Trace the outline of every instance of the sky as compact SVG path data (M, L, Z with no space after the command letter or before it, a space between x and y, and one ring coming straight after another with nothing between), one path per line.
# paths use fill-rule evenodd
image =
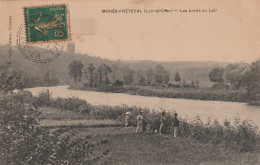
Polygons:
M0 31L1 35L0 42L1 45L8 43L8 21L10 15L12 18L13 43L15 43L16 36L19 26L24 23L23 11L23 7L39 5L59 4L64 3L68 4L70 14L71 42L75 42L77 53L87 54L91 56L100 57L115 60L119 59L128 61L135 60L174 61L210 61L233 62L252 62L260 58L260 0L200 0L195 1L189 0L108 0L83 0L81 1L0 1L0 8L1 13L0 18L1 22ZM111 13L102 13L102 9L173 9L179 12L169 13L119 13L115 14ZM190 9L216 9L216 12L190 12L184 13L179 11Z

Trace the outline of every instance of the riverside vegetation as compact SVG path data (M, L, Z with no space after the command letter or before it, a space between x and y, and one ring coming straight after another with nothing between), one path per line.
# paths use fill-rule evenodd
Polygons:
M26 91L22 91L17 93L13 93L1 94L0 101L0 129L1 159L0 157L1 164L71 164L75 163L82 164L92 164L109 155L110 149L102 150L98 154L94 149L108 143L107 139L91 142L89 136L75 136L75 133L68 133L68 128L63 128L49 129L38 125L38 117L40 114L38 110L41 107L54 107L66 111L74 111L85 115L90 118L101 119L110 119L123 121L125 112L131 111L131 115L129 121L130 125L136 126L136 116L139 110L143 110L148 127L146 136L153 136L154 129L158 129L160 122L160 113L146 109L141 109L137 107L117 106L118 107L102 106L92 106L85 101L77 98L52 98L51 93L47 91L40 93L38 97L33 97L31 93ZM212 124L203 124L198 117L194 122L188 122L181 118L179 137L189 139L204 144L209 144L220 147L224 147L239 152L259 152L259 143L260 145L258 130L246 121L242 121L233 126L227 122L222 125L216 121ZM171 133L171 113L167 113L167 123L164 132L166 135Z
M247 121L241 121L237 120L234 126L227 121L221 125L218 121L209 121L205 124L201 121L199 115L194 121L190 123L184 119L180 119L180 129L179 135L182 137L190 138L197 141L205 143L211 143L217 145L223 146L237 150L242 151L251 151L258 150L260 142L258 128L253 126ZM154 132L156 129L158 130L160 126L160 113L156 111L148 109L143 109L138 107L118 106L114 107L108 106L93 106L88 103L84 100L77 98L52 98L51 93L47 90L40 93L37 99L38 104L42 106L49 106L63 109L68 110L77 111L86 114L91 118L100 119L111 119L120 121L124 121L125 113L127 112L131 112L131 115L129 119L129 124L136 127L136 117L139 111L143 111L145 118L145 120L148 126L148 131ZM164 132L166 134L170 134L173 128L172 127L171 120L173 116L173 112L166 113L166 124Z
M250 65L242 63L240 64L230 64L225 68L215 67L208 73L208 79L213 83L212 89L204 88L200 88L200 80L198 79L187 82L183 79L181 81L181 76L177 71L175 75L175 82L170 82L170 72L160 65L156 65L154 69L149 69L145 71L135 71L128 68L130 67L123 67L124 72L120 74L117 67L111 67L106 64L102 64L97 68L91 63L86 67L79 61L72 61L69 66L69 75L74 80L71 84L71 88L79 90L89 90L107 92L113 92L124 93L147 96L152 96L174 98L196 99L203 100L231 101L234 102L244 102L257 105L260 104L260 59Z
M71 88L75 90L83 90L90 91L105 92L120 93L124 93L133 95L150 96L154 97L175 98L187 99L206 100L219 101L240 102L246 102L250 101L250 95L244 90L236 90L214 89L207 89L199 88L201 89L191 88L174 88L158 86L147 86L135 85L113 86L106 86L95 88L86 87L79 85L73 85Z

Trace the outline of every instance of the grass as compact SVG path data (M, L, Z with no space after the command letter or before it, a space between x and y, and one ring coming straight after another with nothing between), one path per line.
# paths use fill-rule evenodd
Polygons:
M187 138L180 138L174 139L171 135L167 136L161 136L153 134L135 134L135 127L111 127L107 128L76 128L70 131L74 132L78 136L85 136L90 135L90 141L97 141L107 139L108 143L101 146L95 146L95 152L99 153L105 150L111 151L108 155L100 160L99 164L149 164L153 165L162 164L179 164L186 165L195 164L212 165L217 164L238 165L249 165L260 164L260 154L255 152L251 153L242 153L208 144L199 143Z
M74 125L70 122L66 125L59 126L56 124L50 122L50 130L54 130L58 128L67 128L67 131L63 132L66 134L74 134L74 138L81 137L89 137L89 142L92 143L106 139L107 143L95 146L93 155L99 155L105 151L109 151L109 154L101 158L97 164L149 164L153 165L162 164L180 164L184 165L193 164L213 165L217 164L238 165L236 164L245 165L252 164L252 165L260 163L260 154L257 152L239 152L207 143L201 143L191 139L192 138L183 138L183 137L175 139L170 135L161 136L152 133L140 134L135 134L135 127L127 127L99 126L95 126L90 124L82 125L78 123L78 127L71 127ZM44 116L44 121L49 120L56 120L59 115L58 121L65 122L63 121L80 121L78 120L89 122L90 120L87 115L83 115L78 112L65 111L60 109L47 107L41 107L40 109L42 113L40 117L41 118L40 123ZM108 124L107 120L95 120L104 124Z
M68 124L58 126L56 123L49 122L49 130L54 130L58 128L68 128L63 134L74 134L74 138L81 137L90 137L89 142L95 143L97 141L101 141L105 139L109 142L105 144L95 146L93 155L99 155L103 152L109 150L109 154L99 160L98 164L149 164L153 165L162 164L180 164L184 165L193 164L213 165L217 164L238 165L236 164L245 165L252 164L252 165L260 163L260 154L257 152L240 152L222 147L217 146L209 143L201 143L189 138L182 137L175 139L170 135L161 136L152 133L142 134L135 134L135 127L131 127L109 126L108 120L95 120L103 123L105 125L100 126L89 124L82 125L78 122L77 127L72 127L73 125L71 121L86 121L86 123L93 121L86 115L79 112L69 111L65 111L60 109L47 107L41 107L40 124L44 118L44 120L54 120L64 122L69 120Z
M91 118L88 115L73 111L65 111L61 109L48 107L40 107L39 110L41 112L39 118L39 124L40 126L49 127L65 127L63 126L72 127L97 127L112 126L116 126L121 125L118 121L114 120L108 119L99 120Z

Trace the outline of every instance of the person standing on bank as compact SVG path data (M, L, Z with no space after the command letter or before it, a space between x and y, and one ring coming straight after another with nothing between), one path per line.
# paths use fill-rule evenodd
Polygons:
M141 110L140 109L139 114L137 117L137 124L136 133L140 133L139 132L143 133L144 130L143 127L144 118Z
M180 121L179 121L177 117L177 113L174 113L173 124L173 128L174 128L173 132L174 138L177 138L178 134L178 130Z
M165 115L166 115L165 111L164 110L161 115L161 120L160 118L161 123L159 131L160 136L162 133L163 128L164 130L166 119Z

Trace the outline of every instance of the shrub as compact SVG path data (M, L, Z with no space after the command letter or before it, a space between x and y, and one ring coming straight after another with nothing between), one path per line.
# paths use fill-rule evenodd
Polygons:
M70 97L72 98L60 98L52 99L51 106L54 107L66 110L70 110L85 113L89 113L91 108L91 105L86 102L85 100L74 97Z
M49 90L44 90L40 92L37 98L36 103L40 106L50 106L52 102L52 96Z
M214 123L210 125L210 121L204 125L199 116L198 116L191 122L186 121L188 120L180 119L179 136L182 137L190 138L196 141L204 143L209 143L220 146L236 150L243 152L252 151L259 149L259 141L258 129L249 124L247 121L238 122L236 125L232 126L226 121L222 126L218 121L214 121ZM149 129L147 130L154 132L159 129L161 123L159 118L161 117L160 113L155 111L151 111L148 109L143 109L135 107L126 107L128 106L118 107L100 106L98 109L98 116L102 116L102 118L118 119L123 121L125 112L129 111L131 114L129 120L129 124L135 126L137 122L136 117L138 115L139 109L143 111L145 121ZM164 130L162 130L162 133L167 134L172 134L173 130L172 125L172 117L173 117L171 113L166 113L166 119L164 127Z
M220 125L216 120L214 124L210 125L206 124L204 124L201 122L195 122L189 123L185 120L181 120L179 132L180 137L188 137L197 141L205 143L209 143L225 147L243 152L246 151L253 151L259 149L258 145L256 145L260 142L256 140L260 137L257 133L257 128L252 126L246 121L244 121L234 126L226 125Z
M70 110L85 113L89 113L92 108L92 106L86 101L85 100L74 97L67 98L63 98L57 97L59 98L53 98L49 90L44 90L39 93L38 97L35 98L35 103L40 106L47 106L59 108L65 110Z
M216 83L214 84L213 84L212 88L215 89L229 89L229 85L222 83Z
M102 157L108 153L109 151L100 154L92 155L95 146L103 143L104 142L90 143L88 141L89 137L83 137L75 138L74 133L68 134L63 134L68 130L64 129L59 129L51 133L50 133L48 129L38 127L37 120L39 113L35 104L35 100L30 92L20 92L17 94L11 93L0 97L0 156L0 164L7 165L18 164L91 164L98 161Z

